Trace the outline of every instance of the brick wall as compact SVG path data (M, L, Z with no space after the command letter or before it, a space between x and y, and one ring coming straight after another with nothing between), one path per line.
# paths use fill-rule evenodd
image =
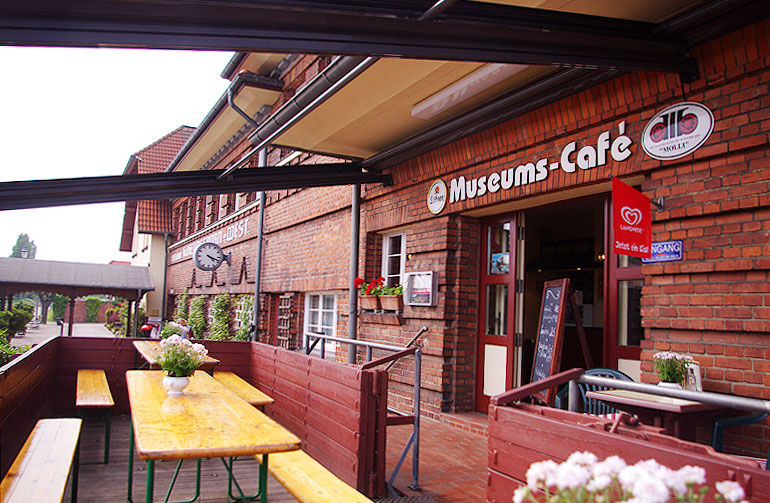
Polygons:
M479 245L479 221L460 213L515 200L525 203L534 196L608 181L610 176L642 175L642 190L650 197L665 196L665 210L654 212L654 240L684 239L685 256L683 262L643 266L644 381L655 382L650 357L656 351L668 348L692 353L706 369L705 389L768 398L770 296L768 232L770 228L769 163L770 117L768 19L692 50L700 69L700 79L683 86L675 74L629 73L391 168L395 185L363 187L359 276L370 279L379 275L381 232L404 228L407 241L407 271L436 270L440 279L437 308L405 307L402 316L363 316L359 330L360 338L402 345L423 325L427 327L423 381L426 413L473 408L475 382ZM263 290L271 293L346 290L348 279L350 188L273 191L268 194ZM451 204L436 218L425 209L425 195L432 180L463 176L468 180L542 158L558 159L565 144L595 145L601 132L610 131L612 139L620 135L622 131L633 140L629 159L571 173L555 170L542 182L527 184ZM711 139L691 156L665 163L645 156L638 143L643 129L655 113L668 105L687 100L702 102L714 112L716 123ZM248 291L248 284L211 284L210 273L197 272L193 283L190 261L172 265L171 288L192 284L197 293L214 294L221 290ZM408 411L413 380L409 364L400 363L392 369L391 403ZM289 69L287 97L325 64L322 59L302 58ZM226 248L246 258L248 272L253 270L253 239ZM347 335L347 309L345 295L338 296L338 335ZM238 157L243 145L235 147L227 159Z

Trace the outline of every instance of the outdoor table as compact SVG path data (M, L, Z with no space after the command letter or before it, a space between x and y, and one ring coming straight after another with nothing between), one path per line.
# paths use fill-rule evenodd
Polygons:
M585 393L588 398L597 399L607 403L620 410L636 415L643 424L656 425L656 419L662 418L662 425L665 429L665 433L686 440L695 441L696 423L698 419L722 409L722 407L699 402L627 390L614 389L601 391L589 391Z
M134 340L133 344L136 350L142 357L146 361L146 365L151 369L160 369L161 367L158 361L158 357L161 351L160 341L156 340L149 341L145 340ZM204 371L211 373L214 367L220 363L220 361L207 355L200 367Z
M154 487L154 464L156 460L197 460L196 500L200 491L200 459L220 457L232 480L231 469L225 457L264 455L259 470L260 499L262 503L267 502L267 476L268 454L296 450L300 444L299 438L255 408L203 371L196 371L189 384L180 397L169 397L161 383L163 371L129 370L126 375L132 422L129 449L132 454L135 445L139 457L147 462L147 483L146 502L152 502ZM131 502L133 467L133 454L129 458L128 489L128 501ZM168 499L176 479L175 474L167 494ZM247 499L241 491L241 499Z

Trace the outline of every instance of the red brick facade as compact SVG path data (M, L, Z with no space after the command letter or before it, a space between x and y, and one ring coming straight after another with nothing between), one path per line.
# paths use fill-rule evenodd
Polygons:
M610 177L637 177L647 197L665 197L665 210L653 212L653 241L684 240L683 261L643 265L642 316L645 338L642 344L642 381L657 382L650 357L657 351L671 349L693 355L705 370L704 389L770 399L770 280L770 69L770 23L767 19L696 48L691 54L697 59L700 78L686 85L674 74L626 74L391 168L393 187L369 186L362 188L359 276L370 279L380 274L382 232L403 229L406 234L407 271L438 271L439 294L437 307L405 307L401 315L361 315L358 338L403 345L423 326L427 326L423 364L424 411L429 414L474 409L479 299L480 219L464 213L505 203L520 202L522 208L543 203L534 197L608 182ZM302 332L305 294L317 292L337 293L337 336L346 337L351 188L345 187L270 192L266 209L262 289L268 309L259 323L264 338L275 324L275 303L281 294L294 293L295 331ZM170 249L169 286L177 294L187 286L191 295L253 292L256 220L256 205L242 212L238 218L207 227L200 237L249 217L249 234L223 244L226 252L233 252L233 263L214 274L194 270L189 256L173 256L195 240L186 237L200 228L188 208L204 208L207 226L218 206L210 197L174 202L175 227L179 241ZM604 132L610 132L610 143L623 134L632 140L629 158L616 162L608 153L606 164L569 173L555 168L540 182L524 184L451 203L436 217L426 209L426 195L433 180L463 177L467 181L540 159L559 159L566 144L595 145ZM684 100L702 103L714 113L715 127L709 140L691 155L665 163L646 156L639 143L644 127L659 110ZM390 404L405 411L411 407L412 363L398 363L391 372ZM287 74L287 97L326 60L299 58ZM754 435L753 445L734 436L732 444L758 452L767 452L767 442L756 446L762 430L745 430ZM237 158L246 147L239 145L220 162L224 165ZM281 156L274 150L270 162ZM313 161L308 155L297 162Z

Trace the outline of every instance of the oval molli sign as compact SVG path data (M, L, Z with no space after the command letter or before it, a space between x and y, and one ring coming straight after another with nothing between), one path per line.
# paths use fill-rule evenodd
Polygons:
M441 180L435 180L430 187L427 198L427 205L430 212L435 215L439 214L444 209L447 199L447 188L445 183Z
M707 140L713 130L714 122L713 114L706 106L695 102L683 102L668 107L654 116L649 122L642 133L642 146L647 155L657 160L671 160L683 157L693 152Z

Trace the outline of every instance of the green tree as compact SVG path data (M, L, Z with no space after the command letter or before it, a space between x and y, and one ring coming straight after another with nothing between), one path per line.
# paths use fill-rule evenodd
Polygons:
M13 248L10 257L18 258L22 258L22 250L26 245L28 252L27 259L34 259L36 254L36 246L34 241L30 240L28 235L26 233L22 233L17 237L17 241Z
M70 298L64 295L56 294L52 302L52 307L55 318L63 318L65 310L70 300Z

